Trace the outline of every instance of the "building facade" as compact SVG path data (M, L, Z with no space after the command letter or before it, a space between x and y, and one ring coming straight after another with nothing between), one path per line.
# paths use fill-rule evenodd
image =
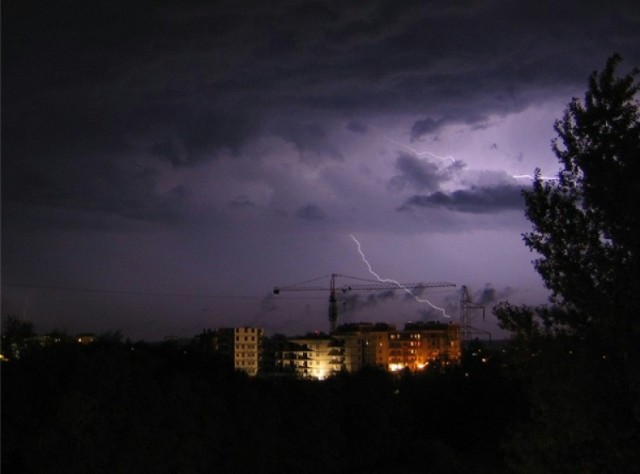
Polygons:
M425 323L409 323L400 332L394 326L381 323L359 323L340 326L333 336L343 341L344 347L345 369L351 373L366 367L377 367L385 370L394 371L406 369L413 371L423 370L428 366L458 364L461 356L461 333L459 324L448 324L433 322Z
M344 347L345 369L349 372L355 372L365 367L376 367L387 370L388 360L388 335L390 331L395 331L395 326L389 325L385 323L353 323L340 326L334 335L335 338L342 341Z
M389 331L388 371L396 371L406 369L411 371L422 370L430 365L438 365L445 366L459 363L461 356L461 333L459 324L432 323L411 323L406 325L403 331Z
M234 368L245 372L252 376L257 375L259 368L261 353L263 330L255 327L240 327L234 329Z
M461 357L461 332L459 324L427 323L409 323L401 330L384 323L357 323L340 326L332 335L317 334L288 338L284 336L275 337L263 343L264 335L262 329L251 327L222 328L204 333L207 349L229 356L234 368L253 376L260 372L268 375L289 376L322 380L343 371L356 372L366 367L374 367L393 372L401 370L419 371L431 368L459 364Z
M234 369L243 371L252 376L257 375L260 367L262 352L262 341L264 334L263 329L252 327L238 327L234 328L219 328L207 333L211 337L207 343L212 351L228 356L232 362Z
M292 359L296 374L305 378L312 378L321 380L338 373L345 369L345 365L344 348L340 341L335 338L325 335L309 335L305 337L298 337L289 339L297 346L294 359Z

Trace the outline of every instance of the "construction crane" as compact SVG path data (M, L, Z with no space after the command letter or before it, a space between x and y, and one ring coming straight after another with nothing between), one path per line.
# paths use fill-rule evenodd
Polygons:
M282 291L329 291L329 309L328 316L330 327L330 334L335 332L338 314L337 295L338 290L344 293L349 291L374 290L372 291L385 290L393 290L402 289L406 291L417 289L434 288L455 287L455 284L446 282L424 283L392 283L343 275L334 273L330 275L316 278L287 286L275 287L272 292L277 295ZM347 284L340 286L337 285L337 278L347 278L353 280L364 282L356 284ZM329 276L329 286L306 286L312 283L325 279Z

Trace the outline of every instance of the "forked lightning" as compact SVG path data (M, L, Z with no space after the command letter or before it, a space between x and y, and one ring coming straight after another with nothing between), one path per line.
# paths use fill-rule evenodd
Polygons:
M371 265L368 261L363 251L362 252L361 244L358 240L354 235L350 234L351 239L355 242L357 246L357 250L366 266L367 266L368 270L379 282L386 283L390 283L395 285L399 288L403 290L414 298L418 302L427 304L434 309L442 313L443 317L450 318L450 316L446 313L445 309L437 306L432 303L428 300L420 298L414 294L411 290L399 282L395 280L381 277L373 270Z

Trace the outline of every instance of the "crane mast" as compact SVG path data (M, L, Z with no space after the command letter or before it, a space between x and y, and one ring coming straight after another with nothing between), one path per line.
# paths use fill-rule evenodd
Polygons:
M282 291L329 291L329 301L328 316L330 329L330 333L334 333L336 329L338 316L337 295L338 290L344 293L351 291L365 290L372 291L380 290L403 289L406 291L413 289L434 288L455 287L455 284L446 282L424 283L391 283L337 274L335 272L329 276L329 287L323 286L306 286L306 284L322 279L326 279L326 276L321 277L296 284L282 287L275 287L272 292L277 295ZM340 277L365 282L367 283L349 284L338 287L337 280Z
M329 310L328 319L329 317L330 334L334 333L336 328L337 322L338 311L337 306L336 283L336 274L331 274L330 285Z

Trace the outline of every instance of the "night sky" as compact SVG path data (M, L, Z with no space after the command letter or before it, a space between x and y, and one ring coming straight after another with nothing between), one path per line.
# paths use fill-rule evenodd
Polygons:
M406 282L453 282L457 288L424 292L420 296L445 309L449 318L401 292L340 293L340 322L458 321L460 286L467 285L475 302L487 306L487 319L474 324L499 335L490 309L498 300L531 304L545 303L548 296L530 262L536 257L523 244L521 234L531 229L520 194L537 166L545 176L554 176L560 167L550 148L554 125L573 96L583 97L589 75L617 51L623 56L622 72L640 64L640 6L637 1L454 1L340 1L100 2L2 1L2 313L23 316L41 332L59 329L72 333L116 330L133 339L157 340L167 336L190 337L209 327L253 325L292 335L312 330L328 331L326 292L272 294L272 288L335 273L375 279L358 252L354 235L372 268L381 277ZM328 277L313 284L328 285Z

